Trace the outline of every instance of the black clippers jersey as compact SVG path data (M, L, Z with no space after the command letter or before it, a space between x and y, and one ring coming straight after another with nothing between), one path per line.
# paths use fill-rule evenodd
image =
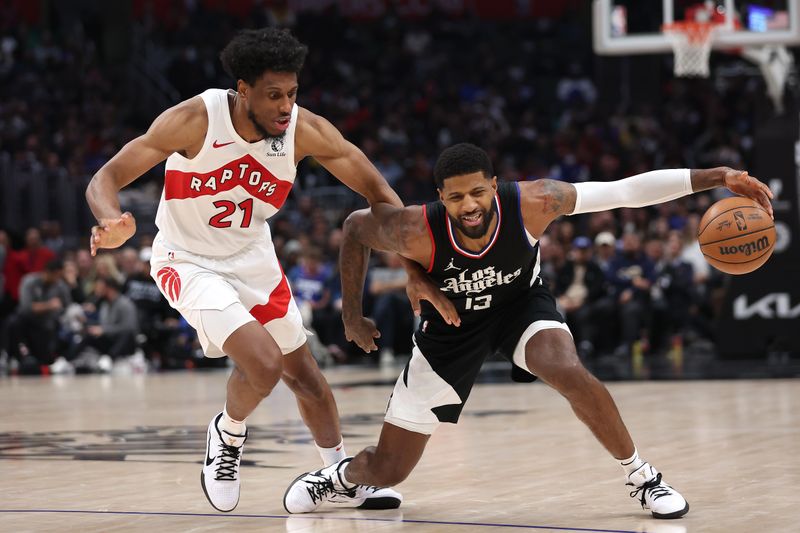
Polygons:
M424 212L434 245L433 260L428 273L455 306L461 318L463 328L465 323L474 323L497 311L504 309L506 305L524 296L529 287L538 282L539 268L539 244L531 245L522 221L519 187L516 183L500 182L495 199L498 222L489 244L479 252L468 251L457 243L456 236L443 204L439 201L424 205ZM422 320L443 321L429 302L422 301Z

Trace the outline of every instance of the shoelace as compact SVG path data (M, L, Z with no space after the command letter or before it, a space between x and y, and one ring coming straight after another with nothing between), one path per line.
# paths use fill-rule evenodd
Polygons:
M640 501L643 508L645 508L646 504L645 497L649 490L654 501L661 497L666 496L671 494L670 488L667 485L661 486L662 473L658 473L656 477L647 482L630 492L630 497L635 498L640 497ZM641 496L638 495L641 491Z
M215 479L218 481L223 480L227 480L236 481L238 462L241 451L240 447L231 446L221 443L220 446L220 461L216 471L216 475Z
M316 480L308 480L305 482L309 485L306 489L312 500L312 503L326 499L330 493L336 492L332 479L317 474L320 479Z

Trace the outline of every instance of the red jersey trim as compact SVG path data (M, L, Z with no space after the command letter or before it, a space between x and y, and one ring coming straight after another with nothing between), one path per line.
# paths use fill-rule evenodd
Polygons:
M238 186L244 189L253 197L278 209L282 207L291 190L293 183L280 179L275 176L254 158L249 154L227 163L218 169L204 173L182 171L174 169L168 169L165 174L164 194L167 201L171 200L190 199L206 196L211 196L231 190Z
M431 257L427 271L429 273L432 271L434 264L436 252L436 244L428 218L427 219L426 205L423 205L423 218L431 241L432 249Z
M493 246L498 239L502 218L501 207L497 193L496 193L495 197L498 219L496 227L491 240L481 251L477 253L462 249L457 243L453 233L451 222L449 216L446 216L446 224L451 245L460 254L469 258L476 259L482 258Z

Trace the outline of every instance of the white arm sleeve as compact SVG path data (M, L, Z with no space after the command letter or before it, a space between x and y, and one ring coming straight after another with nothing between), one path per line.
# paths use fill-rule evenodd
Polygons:
M611 182L587 182L574 184L577 193L575 207L572 215L584 213L603 211L623 207L642 207L666 202L692 193L691 176L690 169L668 169L652 171Z

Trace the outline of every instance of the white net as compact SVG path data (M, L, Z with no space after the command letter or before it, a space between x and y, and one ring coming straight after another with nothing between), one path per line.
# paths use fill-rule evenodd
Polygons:
M663 33L669 40L674 51L674 74L678 77L709 77L709 59L714 33L719 25L712 23L677 22L672 24L666 25L662 28Z
M774 104L776 113L780 114L784 112L783 96L787 80L794 67L794 58L784 45L766 45L754 47L745 47L742 51L742 56L758 65L764 77L768 94Z

